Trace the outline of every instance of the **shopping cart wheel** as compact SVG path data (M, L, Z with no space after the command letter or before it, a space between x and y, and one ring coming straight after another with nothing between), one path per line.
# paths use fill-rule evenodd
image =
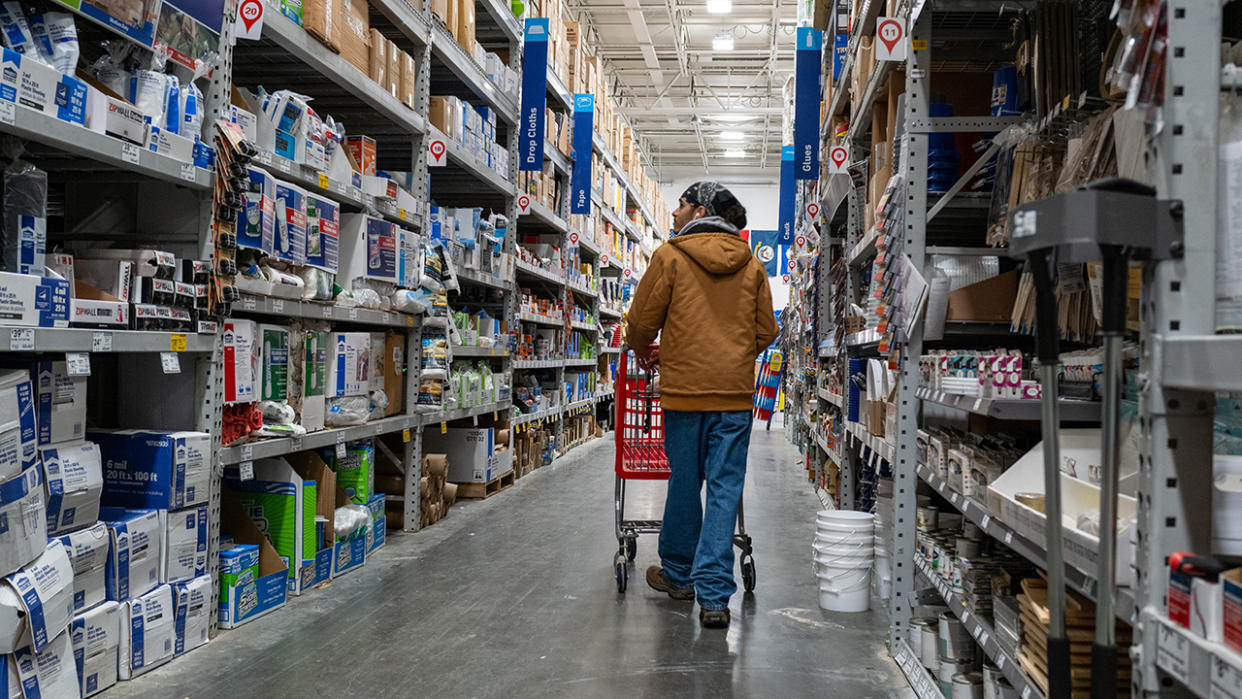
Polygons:
M624 544L625 556L630 561L634 561L636 556L636 538L627 538Z
M746 592L753 592L756 584L756 572L754 562L752 557L748 556L742 559L741 565L744 588Z
M623 557L619 555L615 560L614 565L618 592L623 595L626 592L628 584L628 567Z

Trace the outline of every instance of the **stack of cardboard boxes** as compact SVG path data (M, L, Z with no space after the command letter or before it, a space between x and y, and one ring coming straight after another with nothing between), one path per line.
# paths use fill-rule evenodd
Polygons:
M370 27L368 6L366 0L303 0L300 16L300 20L306 31L330 49L336 52L409 108L413 109L417 74L417 68L414 59L377 30Z

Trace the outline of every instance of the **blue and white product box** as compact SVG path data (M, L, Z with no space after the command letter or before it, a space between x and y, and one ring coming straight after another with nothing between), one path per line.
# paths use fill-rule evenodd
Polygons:
M249 403L258 400L258 344L257 325L254 321L239 319L230 319L225 322L223 342L224 346L224 399L226 404L241 403Z
M41 468L30 468L7 480L0 483L0 521L7 525L0 529L0 574L7 575L39 556L47 544L46 520Z
M398 228L398 285L405 288L414 289L419 286L423 266L422 253L423 247L421 238L417 233L403 228Z
M32 373L36 392L37 406L37 437L40 445L73 441L83 439L85 433L87 388L88 376L70 376L65 361L40 361L33 366Z
M306 225L307 221L306 210L306 191L292 184L277 180L275 184L275 202L276 224L272 254L276 257L295 264L306 264Z
M8 673L8 695L9 699L34 698L79 697L79 680L74 660L70 634L67 628L39 651L27 646L19 649L4 663L5 669L0 669L0 675ZM15 684L20 687L14 695L13 691Z
M118 668L118 679L129 680L165 663L173 657L175 640L175 612L172 586L162 584L140 596L121 603L121 621Z
M229 620L235 625L246 618L257 607L259 600L258 579L259 549L256 545L241 544L225 549L221 543L222 549L219 554L219 570L221 589L219 600L218 617L222 625ZM285 580L280 579L281 589L284 590Z
M149 139L149 127L141 111L125 100L115 98L88 84L87 89L87 106L85 120L85 126L94 132L119 138L141 146L146 146Z
M24 371L0 371L0 480L7 480L34 466L38 458L37 447L37 420L34 390L29 374ZM0 562L4 558L0 552Z
M89 697L114 685L117 681L121 612L120 604L114 601L108 601L74 617L70 629L73 656L79 680L81 697Z
M202 575L187 582L174 584L173 589L175 612L175 631L174 654L180 655L207 643L210 623L212 583L210 575Z
M67 122L84 126L87 106L87 85L76 78L61 73L53 67L5 48L0 59L0 98L41 112L46 115Z
M187 581L207 574L207 550L208 528L207 505L202 505L184 510L174 511L160 511L160 516L164 523L164 561L161 582L176 583Z
M49 536L56 536L97 522L103 485L100 450L94 442L79 442L44 446L39 449L45 477L47 523Z
M8 325L39 327L68 327L70 300L69 281L38 276L0 272L0 318Z
M90 432L91 438L99 444L103 460L105 488L102 503L110 507L168 509L179 509L207 502L210 477L209 455L211 446L211 435L201 432L175 432L123 430L111 432Z
M325 394L330 397L366 395L369 388L371 342L369 333L333 333L329 335L330 351L327 382Z
M307 237L306 264L333 273L337 271L339 264L340 234L340 207L334 200L309 192L306 198L306 225Z
M372 496L367 504L372 516L372 528L368 550L368 555L386 543L386 494L379 493Z
M335 541L332 568L332 577L334 578L344 573L361 567L365 562L370 536L360 536L352 539Z
M69 558L60 542L54 539L47 544L42 554L28 565L7 576L0 586L0 653L11 653L24 646L32 646L35 652L39 652L68 626L72 618L73 588L73 572Z
M96 522L93 526L59 537L70 559L73 571L73 612L78 613L91 608L106 600L106 576L110 535L106 523Z
M362 214L347 214L341 216L339 273L338 284L345 288L352 288L353 281L361 279L398 284L397 267L397 228L394 223Z
M194 163L194 152L195 141L172 132L170 130L152 125L150 129L150 135L148 141L148 150L166 156L183 163Z
M156 587L160 581L163 527L157 510L128 511L117 508L101 508L100 518L107 523L109 534L109 546L105 577L106 599L120 601L137 597Z
M274 250L274 244L276 224L275 179L271 174L259 168L247 167L248 187L244 194L246 203L244 225L237 226L237 235L238 247L258 250L271 254Z

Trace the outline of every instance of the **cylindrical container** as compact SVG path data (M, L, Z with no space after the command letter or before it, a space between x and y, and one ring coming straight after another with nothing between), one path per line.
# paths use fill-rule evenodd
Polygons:
M977 672L969 672L956 675L952 678L952 699L983 699L983 677L981 673Z
M819 603L821 608L829 611L850 612L862 612L868 610L870 605L871 569L869 564L864 567L854 568L825 567L824 572L817 573L819 584Z
M967 558L977 558L980 553L981 540L964 537L956 537L955 548L957 556Z
M999 685L1003 682L1008 684L1001 670L990 663L986 663L983 668L983 695L984 699L1000 699L1000 690Z
M920 658L923 665L933 672L937 671L939 664L938 639L938 626L935 618L931 617L929 623L923 629L920 647Z
M973 661L975 653L975 644L964 624L951 612L946 612L939 615L938 621L939 643L939 652L942 659L951 660Z
M913 618L910 622L907 628L907 642L911 650L917 653L921 652L921 647L922 629L928 623L926 619L918 618Z
M936 674L938 680L941 693L947 699L952 698L953 686L953 679L955 676L973 670L971 662L960 660L950 660L942 659Z
M938 525L938 509L933 506L920 506L916 512L916 528L923 531L931 531L936 529Z

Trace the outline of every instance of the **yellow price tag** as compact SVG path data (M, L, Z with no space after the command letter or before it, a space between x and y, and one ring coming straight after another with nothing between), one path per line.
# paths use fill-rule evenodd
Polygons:
M407 316L406 319L408 328L409 327L413 327L414 325L414 320L413 316Z
M493 421L497 420L497 412L495 411L493 411L493 415L492 417Z
M445 422L441 422L440 425L440 430L441 434L446 434L447 432L447 423Z
M407 212L404 208L399 208L398 212L399 218L403 221L407 221Z
M917 40L911 40L911 46L914 51L925 50L928 48L928 40L922 39Z
M330 181L329 177L325 174L319 174L319 186L323 189L330 189Z
M402 435L403 442L408 443L411 439L410 431L408 428L403 430Z
M1066 95L1064 98L1061 106L1063 111L1067 111L1070 106L1070 96Z
M187 348L187 336L183 333L172 333L170 336L170 350L176 352L184 352Z

